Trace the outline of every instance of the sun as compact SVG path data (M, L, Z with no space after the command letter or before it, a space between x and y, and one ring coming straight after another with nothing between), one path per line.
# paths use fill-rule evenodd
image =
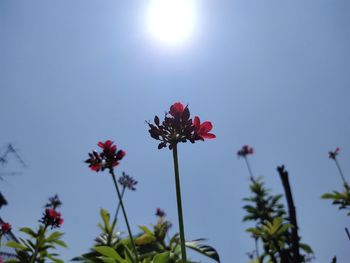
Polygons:
M193 33L195 26L196 19L195 4L195 0L150 0L147 15L147 29L150 34L159 41L165 44L170 45L177 45L185 42L190 39Z

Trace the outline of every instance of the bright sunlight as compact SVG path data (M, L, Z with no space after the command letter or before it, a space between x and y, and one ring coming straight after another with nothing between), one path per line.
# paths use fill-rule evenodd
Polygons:
M151 0L148 10L147 17L147 28L150 34L154 37L159 41L165 44L173 46L178 45L183 43L190 38L194 30L195 24L195 0Z

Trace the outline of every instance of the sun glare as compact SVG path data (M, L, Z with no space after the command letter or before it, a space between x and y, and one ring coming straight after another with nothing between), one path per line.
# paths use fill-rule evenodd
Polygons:
M184 42L190 38L194 30L195 24L195 5L194 0L151 0L150 3L147 15L147 28L150 34L158 40L166 44L171 45L176 45L180 44Z

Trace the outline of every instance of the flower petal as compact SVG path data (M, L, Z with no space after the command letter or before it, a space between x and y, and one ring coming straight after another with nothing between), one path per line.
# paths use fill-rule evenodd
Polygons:
M194 126L196 131L198 131L200 128L200 120L198 116L195 116L193 122L193 126Z
M201 132L206 133L212 130L213 126L211 122L210 121L206 121L204 122L200 125L201 131Z
M211 133L205 133L207 134L203 134L202 137L206 139L212 139L216 138L216 135L215 135Z

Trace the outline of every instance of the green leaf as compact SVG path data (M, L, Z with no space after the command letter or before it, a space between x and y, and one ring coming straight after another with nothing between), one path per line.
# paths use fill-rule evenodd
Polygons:
M68 247L66 243L64 241L60 240L53 240L55 241L51 241L54 243L62 247L68 248L66 247Z
M113 249L109 247L105 246L97 246L99 247L94 247L93 249L102 255L116 260L122 262L125 260Z
M306 253L310 254L314 253L313 252L312 248L308 245L304 243L300 243L299 245L301 249L303 249Z
M146 245L151 243L157 239L152 235L146 233L140 236L141 237L136 238L135 243L137 245Z
M24 227L19 230L20 231L29 235L34 238L38 237L37 236L37 232L36 234L32 229L27 227Z
M150 235L154 235L154 233L147 227L143 225L139 225L138 227L145 233Z
M10 241L6 243L6 246L12 248L13 248L21 250L25 250L27 247L21 244L14 241Z
M114 259L107 257L103 257L103 256L99 258L105 263L114 263L119 262Z
M188 241L185 243L186 247L187 247L196 251L220 263L220 260L219 255L215 249L213 247L199 243L202 241L204 241L204 239L197 239L192 241Z
M58 239L64 235L64 234L58 231L56 231L52 233L46 240L46 241L51 242L57 239Z
M153 263L168 263L169 259L169 252L163 252L165 253L157 254L153 259Z
M111 230L111 226L109 220L110 220L110 216L108 212L105 209L101 208L100 213L102 219L107 232L110 232Z

